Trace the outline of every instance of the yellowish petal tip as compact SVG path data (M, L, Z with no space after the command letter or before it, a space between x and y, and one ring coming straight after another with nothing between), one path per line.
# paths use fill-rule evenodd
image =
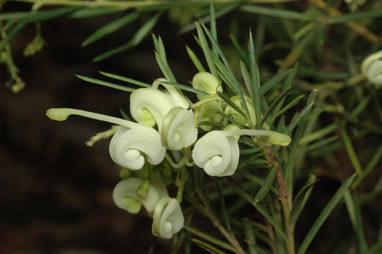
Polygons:
M70 113L67 109L63 108L51 108L47 110L46 115L52 120L61 121L65 121L68 117L70 114Z

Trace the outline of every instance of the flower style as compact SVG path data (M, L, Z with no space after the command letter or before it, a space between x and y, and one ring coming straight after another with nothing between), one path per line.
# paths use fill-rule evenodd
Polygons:
M362 62L361 69L363 73L367 78L370 82L378 87L382 87L382 51L379 51L369 56Z
M183 228L184 224L184 217L180 206L178 202L175 198L171 198L167 197L160 200L155 207L153 218L152 231L153 235L166 239L170 239Z
M118 165L132 169L137 170L142 168L147 158L148 163L155 165L159 164L165 157L165 149L162 145L160 135L155 129L137 124L133 122L118 118L81 110L66 108L52 108L47 111L47 116L53 120L62 121L66 120L71 115L78 115L123 126L114 135L111 141L109 149L111 157Z
M234 136L248 135L253 136L268 136L271 143L276 145L287 146L291 142L291 138L284 134L277 132L265 130L241 129L237 130L211 131L206 134L196 142L192 153L192 157L195 163L198 167L203 168L206 173L211 176L229 176L234 174L237 168L240 154L238 143Z

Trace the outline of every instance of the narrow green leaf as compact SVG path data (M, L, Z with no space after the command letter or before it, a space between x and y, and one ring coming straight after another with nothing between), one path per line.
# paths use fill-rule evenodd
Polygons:
M317 33L317 28L312 30L308 33L299 41L295 43L292 49L283 62L278 71L282 71L288 68L294 64L296 63L300 56L304 53L306 48L309 44L313 42L316 37Z
M134 35L130 41L118 47L101 54L94 58L93 61L95 62L103 60L128 49L134 47L140 43L144 38L152 29L156 24L160 16L160 13L157 13L157 14L146 22Z
M368 248L364 233L364 231L362 223L362 217L360 209L360 204L357 196L355 193L354 198L354 204L355 226L356 226L355 229L357 236L359 247L359 253L366 253L368 252Z
M151 85L143 82L139 81L126 77L115 74L100 71L99 73L107 77L121 81L129 83L135 85L143 87L151 87Z
M303 151L306 152L320 148L324 147L325 149L325 146L333 142L338 140L338 136L331 136L333 137L326 138L318 141L314 143L303 148Z
M190 241L194 243L209 253L214 254L225 254L225 253L209 244L200 240L195 238L191 238Z
M278 165L274 165L270 171L269 172L265 180L264 185L262 185L260 189L255 196L255 203L261 202L265 197L268 193L274 181Z
M361 176L363 173L363 171L357 156L351 141L347 133L345 125L344 124L341 128L341 133L345 147L351 162L357 174Z
M351 222L354 228L356 228L356 219L355 208L355 204L353 199L349 190L346 190L345 194L344 195L344 199L345 203L349 216Z
M282 229L281 227L268 212L265 208L265 207L258 203L252 203L252 204L258 212L266 218L270 224L274 227L276 231L282 238L285 242L287 242L287 238L285 233Z
M217 91L217 95L221 98L230 106L244 117L246 117L246 116L240 107L239 107L234 103L230 100L230 99L226 94L219 91Z
M306 184L302 187L296 196L293 202L290 221L292 226L295 227L295 226L300 215L304 208L306 203L309 199L311 193L315 183L317 182L315 175L311 175L308 180Z
M240 57L240 58L243 62L248 63L248 59L247 54L243 48L241 46L234 35L232 34L229 35L229 36L234 47L237 53Z
M256 242L254 232L252 227L250 223L248 218L244 218L243 220L243 224L244 228L245 237L248 243L248 253L251 254L258 254L258 253L255 248L256 244Z
M193 234L218 246L226 249L231 251L235 251L235 250L231 245L216 238L212 236L210 236L210 234L205 233L197 229L191 227L187 225L185 225L184 228L186 230Z
M306 14L294 11L279 9L272 7L265 7L256 5L244 5L240 7L240 10L251 13L269 16L280 18L294 19L304 21L310 21L314 20L314 17Z
M264 95L265 93L273 88L279 84L284 79L289 76L292 71L293 70L289 69L281 72L272 77L272 78L263 84L260 88L260 92Z
M212 53L210 49L207 41L202 29L199 24L195 23L196 27L199 41L204 55L207 62L208 68L209 66L210 73L217 77L218 76L217 73L215 65L211 55Z
M357 188L357 187L367 175L369 175L378 164L379 163L381 162L382 156L382 145L380 145L369 162L364 171L362 175L357 178L352 186L353 189Z
M302 138L300 140L299 144L302 145L309 143L316 140L321 139L325 136L334 131L337 130L340 125L338 122L329 125L321 129L320 129L313 133L309 134L309 135Z
M241 73L246 87L252 101L254 101L253 88L252 90L251 83L251 79L247 69L243 61L240 60L240 63Z
M271 114L272 113L274 112L276 108L280 108L282 105L284 101L290 90L290 88L286 90L285 90L275 99L274 100L266 112L263 118L262 118L260 126L264 125L263 124ZM276 114L280 112L279 110L276 110L277 113ZM297 96L296 100L298 98Z
M256 176L255 176L244 170L237 173L240 174L244 176L245 178L254 183L257 185L262 186L265 184L265 181L262 179ZM279 195L279 191L275 188L272 185L270 189L274 194Z
M356 175L354 173L353 175L347 178L337 191L329 202L325 207L309 231L301 244L300 248L299 248L297 253L300 254L305 254L310 244L314 238L320 228L332 211L336 206L342 198L345 192L353 181Z
M327 20L329 24L335 24L347 22L352 21L356 21L366 19L371 19L375 18L382 17L382 13L381 9L374 9L376 10L360 11L336 17L329 17Z
M213 3L211 3L210 6L210 27L211 33L213 37L216 41L218 41L217 36L216 22L215 11Z
M225 4L223 5L224 7L220 9L217 10L215 14L215 19L217 19L232 11L237 7L240 5L237 3L232 3L230 4ZM182 28L180 31L181 34L190 32L191 31L195 29L196 27L195 23L192 23ZM199 23L202 23L207 24L210 22L211 18L211 17L208 13L208 15L200 19L199 18Z
M166 79L170 81L170 82L177 83L176 79L167 61L166 53L164 45L162 40L159 36L158 40L154 34L153 36L153 40L155 48L155 55L157 63L159 66Z
M65 16L75 11L81 9L78 7L64 7L60 8L57 8L52 10L44 11L25 12L5 13L1 13L0 16L0 20L16 20L21 23L21 22L25 22L25 23L42 21L60 17Z
M301 120L309 114L313 106L313 103L312 103L310 104L309 104L300 112L294 115L294 116L291 121L291 122L286 129L285 132L288 135L290 135L294 129L300 122Z
M260 100L262 96L260 88L260 76L256 60L254 45L252 34L251 30L249 33L248 49L249 53L250 75L252 84L251 87L252 88L250 94L254 95L253 96L253 104L255 109L256 119L256 128L260 129L261 119L261 104Z
M113 21L101 27L94 32L86 38L84 42L83 41L82 46L85 46L90 44L102 38L119 29L133 21L139 17L141 15L137 12L134 13L126 15L123 17Z
M199 72L205 72L205 69L198 58L192 50L187 46L186 45L186 49L189 56L196 68Z
M282 115L291 108L293 107L301 100L306 96L303 95L301 95L297 97L290 102L281 109L280 110L276 110L274 114L273 113L272 118L271 122L272 122L278 117L281 115Z
M125 8L115 7L100 7L96 8L83 8L76 11L72 13L67 17L71 18L87 18L110 14L123 11L125 10Z
M96 79L84 76L79 75L75 75L79 78L85 81L90 83L104 86L112 88L123 91L128 92L133 92L135 89L127 87L112 83Z
M163 81L165 82L162 83L173 86L176 88L180 88L179 89L201 95L208 96L209 94L203 91L196 89L192 87L177 83Z

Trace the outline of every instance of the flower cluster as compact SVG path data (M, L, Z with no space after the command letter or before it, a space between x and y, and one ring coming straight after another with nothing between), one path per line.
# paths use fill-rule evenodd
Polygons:
M203 169L206 174L218 177L229 176L234 174L238 166L240 151L238 143L240 136L245 135L252 136L256 142L256 136L266 136L270 144L286 146L292 141L287 135L269 130L255 130L256 120L254 108L249 99L245 98L246 102L246 108L241 103L241 99L237 96L230 98L231 104L227 103L219 96L223 91L220 81L212 74L205 72L200 72L193 77L192 84L194 90L198 92L198 102L193 103L168 81L162 78L155 80L151 87L140 88L133 91L130 98L130 114L136 122L70 108L53 108L48 110L47 114L51 119L60 121L65 120L70 115L79 115L112 123L120 126L115 132L111 140L109 149L112 160L124 170L123 180L116 185L113 192L113 200L118 207L132 213L138 213L143 205L153 220L152 231L154 235L162 238L169 239L183 228L184 218L180 205L182 198L182 191L188 177L184 177L187 167L196 166ZM165 185L173 182L167 178L175 171L181 180L176 183L178 190L177 198L170 198ZM205 134L199 136L199 130Z

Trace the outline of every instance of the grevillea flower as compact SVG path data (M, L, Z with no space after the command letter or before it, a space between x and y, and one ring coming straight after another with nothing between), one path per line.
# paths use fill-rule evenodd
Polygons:
M132 94L130 100L130 110L131 114L136 121L144 125L151 126L157 125L161 136L162 142L165 147L175 151L178 151L193 144L197 138L197 129L195 125L194 117L192 111L187 110L189 104L188 100L173 87L166 84L167 80L161 78L154 81L154 82L151 88L143 88L135 90ZM159 90L159 86L162 86L167 90L163 91Z
M171 198L167 197L162 199L156 204L155 209L153 214L153 218L152 231L153 235L166 239L170 239L183 228L184 224L184 217L180 206L178 202L175 198Z
M144 195L139 195L138 191L140 187L144 185L145 181L141 179L137 178L130 178L120 181L114 188L112 196L114 202L116 206L129 212L130 213L134 214L138 213L141 209L142 205L144 206L148 213L152 213L159 200L168 197L168 193L164 184L161 180L159 174L153 173L150 179L148 187Z
M165 155L165 150L162 145L159 133L155 129L146 127L145 128L139 127L130 129L126 127L120 127L113 136L110 142L109 150L111 158L114 162L122 167L125 167L134 170L140 170L144 165L146 160L150 165L158 165L163 159Z
M47 116L53 120L62 121L66 120L69 115L78 115L123 126L114 135L111 141L109 150L111 157L118 165L132 169L141 169L147 160L150 164L155 165L159 164L164 159L166 150L161 143L161 138L159 134L155 129L137 124L137 123L118 118L81 110L66 108L52 108L47 111Z
M166 80L161 78L154 81L151 88L143 88L137 89L131 94L130 99L130 112L133 118L139 123L148 126L152 127L157 125L160 132L162 125L163 119L166 115L172 108L177 107L188 108L189 104L187 100L173 87L165 84ZM166 91L162 91L158 89L160 85L165 87Z
M235 136L245 135L256 136L268 136L272 144L284 146L289 145L291 138L284 134L272 131L262 130L242 129L238 130L210 131L197 141L192 152L192 157L195 163L198 167L203 168L206 173L211 176L229 176L234 174L237 168L240 154L239 147Z
M382 87L382 51L379 51L367 57L363 62L361 66L361 69L363 73L371 83L375 84L378 87Z
M209 94L216 94L218 90L219 91L222 92L223 90L221 84L221 83L215 76L210 73L206 72L200 72L193 76L192 84L193 88L200 90ZM205 96L198 94L197 95L198 99L202 99L206 97Z
M173 107L166 115L162 123L161 134L163 144L171 150L178 151L193 144L196 141L198 132L195 124L194 117L191 111L185 109L180 107Z

